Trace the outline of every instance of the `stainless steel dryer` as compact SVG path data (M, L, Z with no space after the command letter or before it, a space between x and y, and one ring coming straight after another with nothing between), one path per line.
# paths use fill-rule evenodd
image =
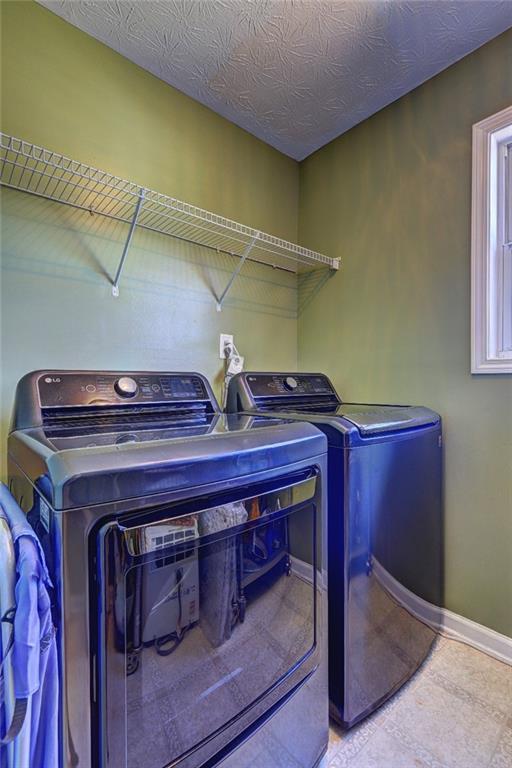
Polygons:
M273 419L221 415L207 380L195 373L40 371L25 376L18 385L9 444L10 488L43 541L56 589L54 603L61 667L61 764L62 768L196 768L200 766L234 768L255 765L312 767L323 757L328 735L325 611L325 515L322 486L326 463L326 438L312 426Z
M348 728L374 710L407 681L428 654L436 633L422 620L432 613L431 604L441 606L443 581L442 459L441 420L439 415L426 407L344 403L324 374L248 373L237 374L228 385L228 410L292 419L317 425L328 436L328 473L329 681L330 711L333 718Z

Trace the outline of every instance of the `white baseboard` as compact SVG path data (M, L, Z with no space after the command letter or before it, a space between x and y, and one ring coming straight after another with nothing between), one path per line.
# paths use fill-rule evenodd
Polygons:
M292 572L304 581L312 585L314 581L313 574L313 566L298 558L293 556L290 556L291 563L292 567Z
M419 619L430 626L442 635L465 643L485 653L502 662L512 665L512 638L506 636L444 608L439 607L419 597L406 588L391 575L377 560L373 558L373 573L383 588L390 593L394 600ZM308 583L313 583L313 570L311 565L292 556L292 568L294 573Z
M381 584L397 602L401 604L411 613L443 635L465 643L505 663L512 665L512 638L504 635L444 608L436 606L415 595L396 580L375 558L373 562L374 567L373 571L375 576Z
M314 585L314 573L312 565L294 556L290 556L292 571L299 578L311 585ZM321 587L323 589L327 589L327 572L317 570L316 575L316 579L317 587Z
M504 635L446 609L443 609L443 625L441 629L442 634L452 638L466 643L503 662L512 665L512 638Z

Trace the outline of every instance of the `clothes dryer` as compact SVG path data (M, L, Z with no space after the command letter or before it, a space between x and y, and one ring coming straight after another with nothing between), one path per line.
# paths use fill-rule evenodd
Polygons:
M328 736L326 628L325 515L322 487L326 464L326 439L314 426L277 419L222 415L206 379L195 373L44 370L27 375L18 384L8 450L10 488L42 539L55 588L54 605L61 669L60 681L61 766L92 768L196 768L200 766L234 768L252 765L257 757L265 766L315 766L326 749Z

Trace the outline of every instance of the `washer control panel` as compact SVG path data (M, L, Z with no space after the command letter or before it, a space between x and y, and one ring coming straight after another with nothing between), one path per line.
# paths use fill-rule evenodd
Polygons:
M268 374L248 373L245 379L253 397L257 398L283 395L289 397L311 395L335 395L335 391L326 376L319 374L300 374L294 373Z
M109 405L132 402L137 403L163 403L172 401L209 400L210 396L201 377L193 374L139 373L126 372L112 373L78 372L56 372L55 374L45 373L38 378L38 388L41 407L45 408L52 407Z

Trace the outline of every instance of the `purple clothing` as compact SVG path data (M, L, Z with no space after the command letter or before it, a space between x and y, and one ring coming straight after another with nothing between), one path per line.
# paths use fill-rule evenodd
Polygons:
M14 642L12 654L15 699L28 699L27 720L17 738L29 740L30 766L20 766L16 768L58 768L58 710L59 704L57 647L48 591L52 586L40 543L25 515L5 486L0 483L0 513L8 520L16 552L16 566L17 578L15 592Z

